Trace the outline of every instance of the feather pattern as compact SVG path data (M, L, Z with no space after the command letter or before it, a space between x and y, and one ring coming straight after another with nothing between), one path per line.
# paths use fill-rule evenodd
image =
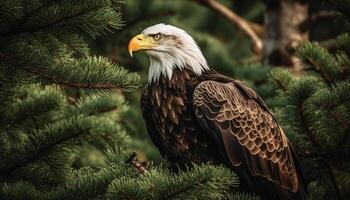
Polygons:
M233 166L239 166L244 162L249 167L249 171L255 176L265 177L269 180L278 183L283 187L289 189L294 192L297 192L299 188L298 178L289 147L288 141L284 133L270 113L265 107L260 106L257 100L257 95L248 90L246 86L239 82L222 83L213 81L204 81L195 89L193 102L198 119L207 121L212 130L211 134L219 134L219 140L223 142L225 151ZM239 151L231 145L238 143L240 147Z
M164 156L174 163L183 166L192 162L199 163L210 161L215 164L224 164L234 170L240 177L247 190L256 192L266 199L304 199L305 188L302 171L296 160L296 156L283 131L261 98L251 89L243 83L220 74L212 70L204 71L200 77L188 69L174 70L171 80L161 76L159 81L148 84L141 95L141 106L144 119L149 133L152 140Z

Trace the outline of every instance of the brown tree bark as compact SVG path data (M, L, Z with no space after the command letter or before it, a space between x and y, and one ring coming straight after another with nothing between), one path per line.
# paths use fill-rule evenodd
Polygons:
M292 68L292 70L297 72L301 70L299 59L294 55L295 49L299 44L308 40L308 32L303 24L308 18L308 5L307 0L265 0L266 9L265 24L265 33L263 54L265 59L265 63L273 65L284 66Z

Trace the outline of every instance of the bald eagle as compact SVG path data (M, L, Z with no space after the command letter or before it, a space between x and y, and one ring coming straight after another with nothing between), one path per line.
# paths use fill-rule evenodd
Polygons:
M217 165L222 164L230 168L239 176L242 188L259 195L264 199L305 199L306 186L302 170L298 162L296 154L284 132L260 96L241 81L230 78L219 73L210 68L200 49L192 37L183 30L174 26L163 24L158 24L147 28L130 40L128 47L130 55L134 52L143 50L148 56L150 61L148 76L148 83L141 94L141 109L150 137L163 156L180 167L196 163L210 162Z

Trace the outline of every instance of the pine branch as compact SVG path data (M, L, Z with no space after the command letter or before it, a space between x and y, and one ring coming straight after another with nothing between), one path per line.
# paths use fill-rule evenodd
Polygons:
M44 129L37 131L30 136L30 140L26 143L24 148L24 152L18 151L6 160L3 160L3 166L1 166L1 174L10 174L19 168L39 158L42 154L46 152L52 147L56 145L85 133L85 132L91 128L91 123L90 119L85 118L81 117L73 117L62 121L60 121L50 125L46 126ZM18 157L17 153L22 154Z
M303 127L306 131L308 137L314 147L319 148L320 146L316 140L315 136L312 130L310 125L309 125L305 116L305 111L304 104L302 101L298 106L299 115L300 115Z
M189 191L192 189L193 189L204 184L208 181L210 180L207 179L201 179L203 180L199 180L194 183L193 184L188 186L188 187L183 188L175 192L164 198L161 198L161 200L166 200L171 199Z
M53 110L58 108L62 102L63 98L62 94L55 89L51 87L40 88L36 85L28 87L24 93L31 92L28 94L22 94L27 96L20 100L22 101L17 103L12 106L10 116L7 117L8 125L13 124L17 126L21 124L23 126L21 123L27 119L32 119L38 116L48 113Z
M350 82L348 81L342 81L335 84L330 87L319 90L314 94L313 95L310 100L316 105L329 112L331 115L336 121L344 130L348 128L350 126L344 122L337 114L335 110L337 106L338 107L347 103L350 99L350 95L348 91L350 90Z
M89 96L84 96L79 98L81 99L75 101L74 105L75 105L73 109L67 109L67 110L63 117L82 114L89 116L94 116L92 115L98 116L102 114L107 114L112 112L116 112L120 113L124 112L128 110L128 106L126 105L125 100L122 95L102 95L104 96L98 95L93 95Z
M270 71L270 76L276 84L277 84L278 88L282 89L285 93L286 92L289 90L292 80L293 82L294 80L291 75L287 70L288 69L282 68L275 68Z
M232 187L237 187L238 180L229 170L222 167L216 167L204 165L202 166L197 166L186 172L182 172L178 174L171 174L167 171L162 170L159 168L152 168L138 179L124 179L114 180L110 185L107 192L107 197L115 199L123 199L127 197L130 199L141 199L139 198L148 199L183 199L185 198L190 199L194 198L223 199L228 195L228 190Z
M134 169L128 165L120 163L116 163L114 164L110 164L109 166L102 169L98 172L96 172L89 170L84 173L78 173L76 178L73 179L73 181L67 183L62 187L55 190L49 195L48 194L48 199L56 199L58 200L62 199L71 200L82 199L80 200L87 199L91 199L96 197L101 196L105 193L107 189L109 184L115 179L122 179L123 177L127 177L131 178L136 176Z
M283 120L289 123L292 127L296 133L303 133L308 139L311 146L317 149L321 147L315 136L316 136L314 130L315 126L315 122L311 120L311 113L315 113L311 110L313 109L310 98L317 88L318 84L317 79L310 78L306 78L298 81L293 84L291 88L287 91L286 96L286 105L284 113ZM310 122L314 122L311 125Z
M330 87L322 89L318 91L313 95L312 100L315 104L325 110L333 110L337 107L344 105L350 100L350 97L348 92L350 88L350 84L349 81L341 81L336 83Z
M63 186L53 191L48 195L47 199L58 199L56 200L64 199L71 200L82 199L90 199L104 196L109 185L113 180L117 180L132 179L141 175L134 167L131 167L129 163L125 162L127 154L118 148L112 148L106 150L107 163L107 167L101 169L100 171L96 172L89 169L77 171L76 177L73 178L72 181L67 183ZM122 199L129 199L129 196L126 194L118 194L124 197Z
M57 84L74 88L91 89L115 89L119 90L119 88L112 84L101 84L83 83L79 83L71 82L64 80L58 78L60 77L52 77L48 75L48 74L41 71L37 71L26 67L22 67L22 69L32 74L40 77L49 81Z
M95 37L99 30L95 28L94 29L95 32L89 30L89 21L82 21L82 19L79 20L79 17L86 17L83 19L95 20L92 16L97 14L98 10L102 13L106 13L111 12L111 16L104 18L100 17L100 21L105 23L99 27L100 31L104 32L104 30L111 31L111 29L109 28L116 29L120 28L121 20L120 15L110 9L111 5L106 1L100 1L92 4L91 2L87 1L73 2L67 1L63 1L57 4L53 4L43 11L46 12L50 10L55 10L51 14L53 13L57 15L56 13L60 14L58 9L65 6L77 6L80 2L79 9L75 9L73 13L64 13L65 15L53 20L48 23L40 23L40 25L27 28L25 23L9 31L4 32L0 32L0 37L11 37L16 36L20 34L27 33L34 33L40 31L44 31L59 26L62 28L72 27L73 28L78 27L84 30L88 33L93 37ZM91 19L88 18L87 14L91 14ZM94 5L92 7L86 6L90 4ZM33 16L37 16L42 13L38 12L40 13ZM74 23L73 20L78 20ZM73 22L70 24L66 22ZM64 8L62 12L65 12ZM44 18L40 20L45 20Z
M327 50L319 46L318 43L306 43L302 45L300 45L297 49L297 53L299 58L302 60L306 67L306 69L311 69L317 71L321 76L327 84L329 86L330 86L335 82L340 79L342 79L341 72L342 72L340 67L337 61L334 56L330 54Z
M336 38L335 43L336 43L336 47L340 49L341 50L347 51L346 52L349 57L350 55L350 46L349 48L350 40L350 33L344 33L340 35Z
M17 182L12 182L0 184L0 195L1 199L16 199L35 200L44 199L42 193L35 188L34 185L28 182L24 181L19 181Z
M117 65L112 63L105 58L101 57L89 57L85 59L75 60L68 62L59 64L63 66L53 66L49 68L45 66L40 68L32 66L25 66L17 64L14 59L4 54L0 53L0 60L7 61L25 71L48 81L58 84L70 87L88 89L101 89L128 90L133 89L139 87L139 76L135 73L128 73L128 71ZM91 70L94 67L96 71Z
M308 85L311 83L306 82L302 82L298 84L300 85L296 85L291 97L295 98L294 99L293 103L296 107L298 112L298 116L300 116L300 120L298 120L301 125L302 125L305 132L308 137L311 144L321 152L322 152L322 148L318 141L316 140L314 131L313 129L314 125L309 123L310 112L307 112L305 106L309 105L315 101L315 96L314 92L310 91L308 91ZM332 182L333 187L336 192L340 191L339 187L334 174L332 167L330 167L331 164L329 158L328 158L323 155L319 155L322 161L321 165L322 164L326 167L328 176L329 176ZM338 199L342 199L340 195ZM316 96L320 96L319 94ZM338 148L340 148L339 145Z
M32 11L29 13L27 13L22 16L16 20L19 20L18 27L22 27L28 22L32 20L32 18L36 16L36 14L41 12L56 4L58 3L54 1L47 1L40 6L34 9L30 9ZM30 6L27 5L27 7L30 7ZM22 9L24 9L23 7ZM28 9L30 8L26 8Z

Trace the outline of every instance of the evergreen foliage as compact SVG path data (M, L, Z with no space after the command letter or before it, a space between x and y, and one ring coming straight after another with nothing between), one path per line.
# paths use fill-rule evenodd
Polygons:
M303 162L303 166L309 183L309 199L345 199L350 193L349 151L350 143L350 95L350 64L349 60L350 56L348 48L350 44L348 27L350 23L349 12L350 1L346 0L343 1L331 1L334 8L346 23L344 27L344 33L340 34L336 39L337 49L335 53L331 53L316 42L310 42L302 45L297 49L297 53L303 64L305 73L301 76L296 76L284 69L273 69L270 74L272 79L280 90L280 94L276 98L281 100L283 107L274 108L280 113L279 118L285 129L289 137L295 145Z
M207 165L193 167L190 172L182 172L174 176L169 171L156 168L146 172L144 176L126 180L121 179L113 181L110 185L107 191L107 196L112 199L226 199L232 189L238 185L238 180L229 169L222 167L215 167Z

